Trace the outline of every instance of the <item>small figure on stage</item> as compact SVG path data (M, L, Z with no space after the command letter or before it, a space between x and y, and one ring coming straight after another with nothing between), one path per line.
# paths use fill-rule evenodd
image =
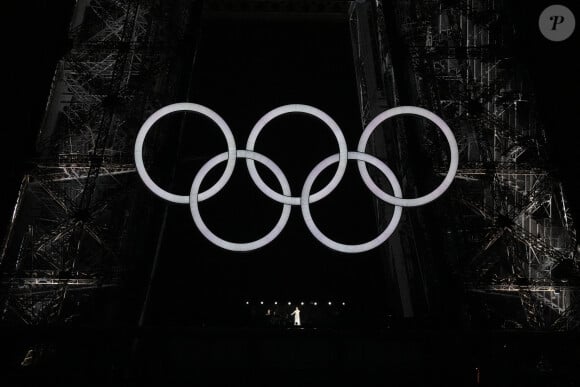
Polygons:
M301 325L300 316L300 311L298 307L296 307L294 311L290 314L293 315L294 315L294 326L299 326Z

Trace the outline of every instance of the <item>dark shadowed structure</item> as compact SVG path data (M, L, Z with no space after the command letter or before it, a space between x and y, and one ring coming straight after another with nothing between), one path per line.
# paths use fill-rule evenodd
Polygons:
M545 2L524 3L500 1L182 0L80 0L55 6L40 2L30 10L38 32L26 34L17 51L34 63L33 50L22 50L26 42L44 47L37 65L12 69L29 80L13 88L32 101L15 107L11 126L27 129L2 135L2 153L8 172L1 213L7 227L0 253L0 326L5 344L0 359L9 376L24 384L41 382L51 372L56 384L137 385L146 381L171 385L329 385L575 385L578 354L577 333L580 320L578 250L574 220L578 216L577 141L570 140L561 128L578 126L578 117L572 117L578 80L572 64L561 60L578 42L577 33L557 48L543 40L535 25ZM439 199L422 207L404 208L400 225L383 245L362 254L344 254L325 247L307 230L299 206L293 206L288 224L278 237L262 249L238 254L215 246L198 231L187 205L164 202L147 189L134 168L133 147L140 127L153 112L169 104L186 101L204 105L221 115L231 129L238 149L243 149L253 127L264 114L284 104L307 104L326 112L340 126L350 150L356 150L362 130L380 113L395 106L414 105L435 112L451 126L459 147L459 168L451 188ZM144 161L153 181L171 192L187 195L197 171L208 161L228 148L216 124L196 113L174 113L158 121L145 140ZM404 116L382 123L365 150L387 164L399 179L405 198L429 194L443 179L450 161L448 143L432 123L414 116ZM293 195L299 196L308 173L323 159L338 152L335 136L320 119L304 114L287 114L270 122L256 143L256 150L273 160L287 177ZM243 159L238 159L232 178L220 193L198 205L208 228L226 240L245 243L267 233L276 222L283 206L266 197L252 182ZM355 162L350 160L343 180L327 198L310 206L316 223L331 239L350 244L366 242L386 228L394 207L377 199L363 183ZM209 173L201 190L213 185L224 171L224 162ZM324 171L313 187L317 191L331 180L336 165ZM374 168L369 168L373 180L389 194L393 190ZM258 171L273 189L279 189L274 175L258 165ZM292 327L294 307L301 307L301 327ZM11 146L24 149L17 157L8 156Z

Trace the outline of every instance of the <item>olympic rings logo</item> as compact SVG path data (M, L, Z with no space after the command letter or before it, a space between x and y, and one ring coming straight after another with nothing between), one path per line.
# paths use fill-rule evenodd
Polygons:
M137 136L134 149L136 168L145 185L156 195L169 202L189 205L194 222L199 230L209 241L218 246L231 251L251 251L267 245L281 233L287 223L292 206L299 206L308 229L316 239L331 249L346 253L358 253L370 250L384 243L396 228L401 218L402 208L420 206L435 200L446 191L454 179L458 165L458 146L452 131L440 117L425 109L412 106L396 107L383 112L370 122L361 135L356 152L348 151L345 138L337 123L324 112L312 106L297 104L281 106L267 113L256 123L249 136L245 150L237 150L233 135L228 125L217 113L202 105L191 103L176 103L164 107L152 114L142 126ZM192 111L203 115L214 121L224 134L227 144L228 150L212 158L204 164L194 178L189 195L176 195L161 188L152 180L146 170L143 159L143 143L153 124L166 115L181 111ZM391 169L379 159L364 152L371 133L384 121L395 116L407 114L420 116L431 121L442 131L448 142L450 150L450 164L449 169L442 183L430 193L421 197L410 199L402 198L401 186ZM357 160L358 168L364 183L380 200L395 206L392 218L385 230L372 240L365 243L352 245L343 244L330 239L322 233L316 225L311 215L310 204L322 200L332 192L340 182L346 170L347 160ZM253 182L266 196L283 205L282 212L278 221L272 230L260 239L246 243L236 243L224 240L213 233L205 224L200 214L198 203L210 198L219 192L228 182L233 173L237 158L246 159L246 164ZM300 196L292 196L289 184L283 172L271 159L253 150L259 135L270 121L279 116L290 113L301 113L311 115L323 121L333 133L337 140L339 152L321 161L309 174L303 186ZM386 177L392 187L394 196L385 192L377 186L368 173L366 163L372 164ZM199 192L203 180L211 169L223 162L227 162L224 173L212 187L203 192ZM322 171L338 162L337 170L330 182L318 192L311 194L313 183ZM282 193L275 191L264 182L256 169L255 162L261 163L272 171L280 184Z

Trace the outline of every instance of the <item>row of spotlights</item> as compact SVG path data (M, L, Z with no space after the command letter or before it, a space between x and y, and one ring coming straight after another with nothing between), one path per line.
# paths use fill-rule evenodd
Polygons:
M319 304L317 302L313 302L313 305L316 306ZM302 306L306 304L304 302L300 302L301 307ZM264 305L264 301L260 301L260 305ZM250 303L250 301L246 301L246 305L249 305ZM278 305L278 302L276 301L274 301L274 305ZM347 304L344 302L342 302L342 305L344 306ZM331 303L329 300L328 305L332 305L332 301ZM288 305L292 305L292 302L288 302Z

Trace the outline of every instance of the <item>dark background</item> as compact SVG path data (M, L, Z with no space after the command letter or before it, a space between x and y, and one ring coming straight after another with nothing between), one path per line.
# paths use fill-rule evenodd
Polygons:
M234 130L239 149L243 147L252 126L262 114L285 103L304 103L314 105L329 113L341 126L352 150L360 131L348 32L346 24L336 21L300 23L254 21L238 22L208 20L203 28L199 56L194 68L190 100L207 105L222 115ZM299 211L294 208L290 223L277 241L257 254L257 259L241 256L236 263L227 258L213 259L225 255L223 251L204 242L196 232L187 210L173 206L170 213L174 220L169 239L163 242L169 256L175 256L176 261L168 261L158 269L161 282L169 285L167 292L176 291L188 281L194 281L200 303L215 297L204 309L224 320L219 302L247 297L295 298L339 296L345 299L354 297L368 307L387 308L381 294L382 281L377 256L371 253L352 259L334 255L309 236L301 223ZM34 153L34 140L41 121L56 63L68 50L67 32L73 1L33 1L2 6L4 46L5 82L4 120L0 134L0 152L3 180L0 192L0 222L3 236L8 224L22 175L29 170ZM550 141L554 171L564 182L573 211L578 220L580 185L577 178L580 118L577 113L579 76L574 58L578 50L578 32L564 42L550 42L542 36L537 27L537 17L550 1L513 1L516 19L514 56L529 70L537 92L538 112L545 125ZM257 149L274 159L287 174L294 193L313 165L335 149L331 133L313 118L289 117L282 124L274 122L259 140ZM221 209L223 214L236 214L238 218L231 227L224 227L226 218L207 218L208 225L225 238L232 237L247 240L266 231L264 224L274 224L281 207L261 197L241 167L236 174L234 187L222 194L233 199L208 201L208 211L225 203L232 208ZM354 175L350 174L334 196L321 203L321 208L342 208L343 213L334 219L316 218L330 235L346 242L359 242L372 236L370 198ZM191 133L185 133L185 144L191 145L191 153L184 153L178 166L177 191L186 192L188 172L210 156L224 149L219 133L207 125L206 138L212 146L199 148ZM188 260L188 252L173 242L192 237L194 246L204 246L200 253L204 273L219 273L210 278L180 276L184 271L182 260ZM320 259L310 260L296 249L299 243L309 243ZM157 303L161 308L156 315L178 320L182 318L165 312L178 310L177 305ZM324 148L315 151L303 140L314 133ZM576 15L580 14L577 3L563 1ZM262 219L255 219L256 207L267 208ZM239 193L249 205L237 205L235 198ZM349 226L341 221L342 215L356 224ZM273 136L276 124L285 135ZM300 157L296 157L289 149L300 149ZM193 264L185 264L188 270L200 269ZM345 205L353 195L363 201L354 200ZM363 207L353 206L354 202L363 203Z
M577 386L578 337L571 335L504 332L472 335L403 333L399 331L377 332L361 329L354 334L314 332L274 338L267 333L245 332L212 336L212 332L160 330L140 361L144 381L157 377L160 385L180 375L192 385L198 383L199 368L205 367L209 381L214 379L220 366L229 371L218 374L232 385L245 385L239 375L252 375L251 365L283 361L291 372L281 375L258 370L266 385L289 383L327 385L370 385L381 376L384 385L402 380L419 385L450 385L449 380L461 381L460 386L476 385L477 375L481 369L481 385L540 386ZM164 242L168 258L160 265L147 320L147 325L186 324L200 319L200 309L212 314L216 324L231 317L224 304L245 299L287 298L336 296L351 303L352 298L369 309L388 308L379 291L384 284L373 253L355 258L335 256L308 235L295 208L290 223L277 241L251 259L243 254L232 261L224 252L203 240L196 231L186 208L171 205L169 214L175 222ZM241 149L252 126L264 112L287 102L310 103L329 113L341 126L352 150L359 128L348 37L341 23L307 23L286 33L287 24L255 23L245 38L235 31L244 25L212 21L205 24L199 58L193 73L191 100L205 104L221 114L234 130ZM4 76L3 124L0 130L0 157L3 179L0 188L0 237L4 237L22 175L29 170L34 153L34 140L44 112L55 64L68 51L67 28L74 1L35 1L1 4ZM554 171L564 182L576 219L580 216L579 158L578 75L576 57L579 46L578 30L566 42L548 42L537 29L537 18L542 10L553 2L513 0L516 22L514 56L529 70L536 89L539 114L549 135ZM80 383L103 381L102 385L114 385L108 377L119 377L133 336L120 334L121 340L111 340L107 333L74 336L66 329L67 340L53 339L60 355L36 371L33 385L54 383L71 378ZM256 147L276 161L287 174L294 193L314 163L335 150L333 137L314 119L288 116L267 130ZM273 224L281 207L260 196L241 167L223 196L202 204L202 211L216 211L215 206L226 205L222 213L234 213L239 217L232 228L224 227L224 219L207 216L208 225L226 238L247 240L265 231L264 224ZM355 175L350 173L335 195L320 206L342 206L344 218L355 223L355 235L342 223L324 219L324 209L314 214L329 234L348 242L356 242L371 236L369 208L344 205L346 196L353 195L367 203L369 197ZM186 190L188 173L216 152L223 151L223 142L217 130L201 120L188 117L187 124L202 123L205 143L197 143L192 133L184 132L186 148L178 164L177 193ZM321 364L320 372L302 373L291 354L301 353L306 363ZM207 256L194 257L170 244L188 240ZM295 251L296 241L309 243L308 248L321 254L313 262ZM20 341L36 346L43 334L26 331ZM579 4L569 0L557 2L568 6L576 16L580 15ZM301 139L316 133L317 151ZM255 218L251 209L264 206L263 218ZM201 279L197 264L213 276ZM236 205L235 195L243 196L246 205ZM287 151L291 149L301 149L299 159ZM228 292L215 292L218 287L227 283ZM191 293L166 298L187 288ZM7 376L3 376L6 385L18 385ZM338 98L337 87L351 99ZM283 131L283 137L270 136L276 129ZM347 373L340 373L342 363L349 366ZM25 354L18 352L19 359L12 359L16 365ZM227 43L228 49L214 44L218 42ZM13 340L12 331L3 333ZM242 65L232 70L232 62ZM24 372L11 375L23 378Z
M354 256L337 253L327 248L311 237L304 225L299 208L293 207L288 225L275 241L261 249L243 254L226 251L207 242L196 229L187 206L170 205L166 233L161 239L160 262L153 289L150 314L152 324L190 323L201 320L213 324L230 324L245 313L237 307L247 308L244 300L267 303L310 302L356 305L363 321L369 322L385 311L385 282L377 250ZM351 150L356 146L361 130L348 26L344 19L317 18L306 22L296 18L270 21L265 17L233 18L227 15L204 18L188 100L200 103L219 113L231 127L239 149L243 149L252 128L262 115L279 106L292 103L309 104L329 113L342 129ZM294 195L299 195L302 182L317 163L336 152L336 141L331 131L315 117L296 114L273 120L264 130L257 141L256 150L274 160L285 173ZM209 228L222 238L236 242L252 241L265 234L276 222L282 206L263 196L251 180L242 159L233 178L219 194L199 206ZM376 232L371 197L351 164L345 179L329 197L312 206L312 212L321 229L330 237L344 243L360 243L374 238ZM226 151L222 133L208 120L189 114L185 119L173 192L188 193L194 172L210 157ZM175 146L169 145L154 159L162 163L175 153ZM331 168L316 181L315 191L328 181L335 169ZM222 165L208 176L204 189L222 173ZM168 118L168 126L160 130L179 131L179 125ZM192 293L190 297L169 297L185 290ZM158 180L172 167L168 164L159 170ZM184 299L194 304L184 308ZM266 168L259 168L266 177Z

